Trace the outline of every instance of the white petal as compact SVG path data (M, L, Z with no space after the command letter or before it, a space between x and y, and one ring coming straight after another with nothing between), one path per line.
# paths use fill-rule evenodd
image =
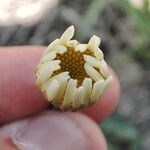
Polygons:
M101 60L100 63L100 71L103 76L106 77L108 76L107 71L107 63L103 60Z
M113 78L114 77L110 76L106 79L108 80L105 80L104 86L105 84L104 89L103 91L104 91L109 87L112 82Z
M67 87L65 93L64 100L63 101L62 108L69 108L73 102L75 98L75 91L77 84L77 80L70 79L68 82Z
M57 39L55 40L51 43L50 44L47 48L45 52L43 53L51 52L49 51L54 51L56 46L59 46L60 42L60 41L61 40Z
M49 61L53 61L51 60L55 59L56 55L56 51L53 51L49 53L45 55L44 55L40 61L40 63L46 62Z
M49 78L51 77L52 73L56 70L60 69L59 63L61 62L58 60L55 61L51 61L40 65L39 72L37 72L37 78L36 83L39 84L43 83L45 81Z
M92 79L90 78L85 78L82 85L84 88L84 97L82 103L83 104L87 104L85 105L89 104L90 100L90 96L92 91Z
M41 91L45 91L52 80L56 79L58 81L62 78L66 78L64 79L68 78L69 79L70 78L69 73L70 72L65 71L67 72L63 72L59 74L52 77L45 82L41 85Z
M75 47L75 51L79 51L82 52L86 51L87 47L87 44L80 44Z
M58 81L54 79L53 82L52 80L48 87L46 92L48 101L53 101L54 100L58 90L59 86L59 85Z
M105 86L105 81L97 81L99 82L95 82L95 84L94 84L91 96L91 101L92 103L98 100L99 100L100 96L101 96Z
M101 41L99 37L95 35L93 36L92 36L88 43L88 45L89 49L93 50L99 47Z
M110 76L107 80L103 81L99 81L95 83L93 88L91 98L91 102L93 102L97 101L107 88L108 88L112 81L112 76Z
M62 35L60 38L60 42L61 44L65 44L73 37L74 33L74 26L70 26Z
M45 67L41 69L37 76L36 84L38 85L42 83L48 79L52 74L52 72L49 68L49 66L45 66Z
M48 61L38 65L37 67L37 71L36 74L39 74L41 70L47 66L55 66L60 65L58 64L62 61L58 60L54 60L52 61Z
M56 50L59 54L64 54L67 50L68 49L64 46L58 46L57 45Z
M58 45L52 48L54 49L50 51L50 50L47 51L43 54L48 55L46 54L52 51L55 51L60 54L62 54L66 52L67 50L67 48L66 47L61 45Z
M84 92L84 88L85 87L81 86L75 90L75 98L73 102L73 109L78 109L81 105L82 100L83 102Z
M63 72L52 77L51 79L55 79L59 81L61 78L70 78L69 73L70 72L67 71Z
M78 43L78 41L76 40L72 40L68 41L66 45L70 47L76 47Z
M86 63L85 63L84 67L86 71L86 72L92 79L96 81L100 80L104 80L100 73L95 69L91 66Z
M104 55L102 51L98 48L96 48L95 50L94 48L94 53L95 57L99 59L100 60L102 60L104 57Z
M58 92L55 98L56 102L58 101L62 101L64 93L65 92L68 81L68 80L70 77L66 75L61 75L58 79L57 77L57 81L58 81L60 86L59 87Z
M96 58L93 57L89 55L83 55L84 59L86 62L88 64L93 67L100 68L100 61Z

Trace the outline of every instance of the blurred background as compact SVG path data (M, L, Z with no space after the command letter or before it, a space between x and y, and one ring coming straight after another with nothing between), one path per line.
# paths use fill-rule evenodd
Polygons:
M102 41L100 48L102 49L105 54L105 59L114 69L118 75L121 85L121 100L119 106L114 114L106 120L100 125L103 130L108 142L109 150L150 150L150 0L71 0L4 0L0 0L0 46L25 45L47 45L57 37L59 37L68 26L73 24L76 28L76 39L82 42L87 42L92 35L95 34L101 37Z

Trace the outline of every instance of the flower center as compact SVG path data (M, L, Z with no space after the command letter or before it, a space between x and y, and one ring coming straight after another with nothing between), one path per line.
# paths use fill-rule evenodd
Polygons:
M88 54L92 55L91 54L90 50L87 50L83 53L79 52L79 51L77 52L73 49L75 48L67 47L67 51L63 54L57 54L56 58L54 59L59 60L61 61L60 66L61 68L53 73L56 75L62 72L68 71L70 76L72 79L76 79L77 81L77 86L81 86L83 81L86 77L89 77L84 68L85 61L83 57L83 54Z

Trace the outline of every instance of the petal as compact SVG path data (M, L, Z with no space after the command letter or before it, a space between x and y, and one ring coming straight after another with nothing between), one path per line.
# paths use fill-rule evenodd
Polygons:
M64 77L65 78L70 78L69 74L68 76L69 72L63 72L57 75L53 76L45 82L42 84L41 85L41 91L45 91L52 80L56 79L57 81L61 80L59 79Z
M42 83L47 80L47 79L51 77L52 73L56 70L60 69L59 63L61 62L58 60L54 61L51 61L46 64L42 64L38 70L39 70L37 73L37 80L36 81L37 85L41 84Z
M83 104L87 105L87 103L88 105L90 101L90 97L92 90L92 79L90 78L85 78L82 85L84 88L84 97L82 103Z
M62 54L67 51L67 48L65 46L59 45L54 46L56 47L52 47L54 48L50 51L50 49L46 54L44 53L45 55L49 55L47 53L51 52L52 51L56 51L57 53Z
M100 80L104 80L100 73L95 69L91 66L86 63L85 63L84 67L86 71L86 72L92 79L96 81Z
M52 80L48 87L46 92L48 101L51 102L49 101L53 101L57 93L59 86L59 85L58 81L54 79L53 82Z
M60 38L60 43L62 44L66 44L67 42L68 41L73 37L74 33L74 26L70 26L62 35Z
M45 52L43 53L45 54L56 49L54 48L57 46L59 46L60 42L60 41L61 40L57 39L55 40L51 43L50 44L47 48Z
M75 51L78 51L83 52L87 50L87 44L80 44L75 47Z
M78 41L76 40L72 40L68 41L66 45L69 47L76 47L78 43Z
M75 90L75 98L73 102L73 109L75 109L75 110L79 108L80 108L81 104L82 100L83 102L84 94L84 88L85 87L81 86Z
M104 55L102 51L98 48L97 48L95 49L94 50L94 54L97 59L102 60L104 57Z
M67 50L68 49L64 46L58 46L54 49L56 49L57 53L62 54L64 54Z
M51 60L55 59L56 55L56 51L53 51L49 53L45 55L44 55L40 61L40 63L46 62L49 61L53 61Z
M108 88L112 81L112 76L110 76L107 80L103 81L99 81L95 83L92 91L91 97L91 101L92 103L98 100L99 100L100 97L104 91Z
M104 90L102 91L104 91L109 87L112 82L113 78L114 77L110 76L106 79L108 80L105 80L104 86Z
M37 68L36 75L38 75L42 69L43 68L47 67L48 66L53 66L57 65L55 66L60 65L58 64L62 61L58 60L54 60L52 61L48 61L38 65Z
M57 103L62 101L65 90L68 82L68 79L71 78L67 75L64 75L60 76L58 79L57 77L57 81L58 81L60 86L59 87L58 92L55 98L55 102Z
M94 84L92 92L91 97L90 99L91 103L96 102L98 99L99 101L100 95L101 97L103 90L104 92L105 85L105 81L97 81L99 82L95 82L95 84Z
M92 51L97 48L99 47L101 41L99 37L95 35L93 36L92 36L88 43L89 50L90 48Z
M100 71L103 76L106 77L108 76L107 71L107 63L103 60L101 60L100 63Z
M62 109L66 109L71 108L71 105L75 98L75 91L77 84L77 80L70 79L68 82L65 94L62 106Z
M100 61L96 58L89 55L83 55L84 59L86 62L88 64L93 67L100 68Z

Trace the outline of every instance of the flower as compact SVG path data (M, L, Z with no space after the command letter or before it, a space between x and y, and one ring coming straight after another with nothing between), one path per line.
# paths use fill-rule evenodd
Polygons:
M43 94L46 99L51 102L54 107L64 110L69 110L74 111L91 105L100 99L100 97L104 91L108 88L112 80L112 76L108 76L107 71L107 65L104 59L103 52L99 48L100 42L101 42L100 38L94 35L87 44L81 44L76 40L71 40L74 34L74 26L70 26L62 35L60 38L53 41L44 52L42 57L36 69L36 84Z

